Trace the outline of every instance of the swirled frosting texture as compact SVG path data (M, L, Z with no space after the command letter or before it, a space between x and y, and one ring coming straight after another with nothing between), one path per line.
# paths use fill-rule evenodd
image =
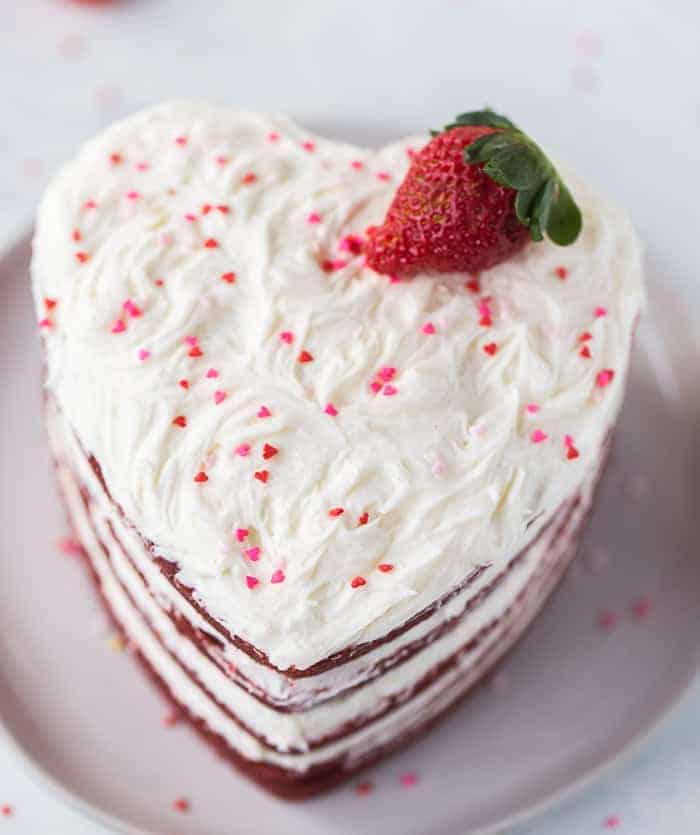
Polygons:
M189 102L172 102L131 116L91 140L51 184L40 208L34 246L33 283L47 351L49 387L85 449L98 459L113 499L159 553L174 561L203 604L233 632L256 645L276 666L304 668L353 643L379 637L451 589L479 563L502 567L589 475L621 403L633 327L643 302L639 245L626 216L571 176L567 176L585 217L578 243L563 250L545 241L480 276L422 275L401 283L366 269L355 237L381 219L421 137L372 152L314 137L286 119Z

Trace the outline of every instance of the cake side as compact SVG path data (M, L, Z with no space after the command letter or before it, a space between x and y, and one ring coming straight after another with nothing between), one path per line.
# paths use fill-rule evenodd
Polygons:
M348 649L388 636L486 564L497 573L551 521L565 497L574 495L596 470L601 446L621 404L634 324L643 302L639 246L625 216L575 179L570 180L585 217L582 238L564 252L546 241L467 282L464 275L424 275L393 283L362 266L361 239L367 224L378 222L408 164L409 141L375 152L329 143L281 119L191 103L171 103L128 118L89 143L51 186L39 212L33 266L34 287L47 353L47 387L85 450L99 461L108 489L131 523L178 570L177 578L215 622L262 653L275 668L306 670Z

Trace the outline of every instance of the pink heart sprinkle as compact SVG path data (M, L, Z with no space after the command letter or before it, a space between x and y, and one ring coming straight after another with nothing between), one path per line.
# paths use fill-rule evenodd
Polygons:
M215 159L218 165L222 166L226 165L229 161L227 156L222 155L218 155Z
M310 224L317 224L321 222L321 215L316 212L311 212L307 217L307 222Z
M358 170L362 169L363 167L363 162L359 160L353 160L350 164L353 169Z
M540 410L540 406L534 403L531 403L526 406L526 411L531 414L535 414Z
M619 615L615 612L611 610L605 610L599 614L598 620L598 624L600 628L606 631L609 631L613 629L617 626L619 619Z
M385 171L382 171L377 173L377 179L378 179L385 182L391 179L391 175L390 173Z
M142 315L142 311L131 299L127 299L123 304L123 308L131 317L137 318Z
M146 360L151 356L151 352L145 349L140 349L138 352L138 356L141 361L145 361Z
M271 416L271 411L265 405L261 406L257 413L257 417L262 418L266 418Z
M267 137L269 142L274 142L278 141L280 137L279 133L275 131L271 131L268 135Z
M294 340L294 336L292 332L288 331L284 331L280 333L280 339L287 344L292 344Z
M126 325L123 320L119 319L112 326L111 331L114 335L126 331Z
M193 347L197 345L199 339L195 336L188 335L190 336L186 336L184 340L186 344L187 344Z
M185 220L189 222L194 222L197 220L197 216L191 213L186 213L184 216Z
M247 538L249 534L249 530L246 528L237 528L235 534L238 542L243 542Z
M246 557L250 560L254 562L259 560L261 548L256 546L244 549L244 553Z
M378 377L384 381L387 382L391 381L394 377L396 373L396 367L381 367L378 373Z
M610 369L604 369L597 374L596 381L596 385L601 388L604 388L612 382L614 376L614 372Z
M418 783L418 775L414 772L406 772L400 776L400 781L403 786L407 788L412 787Z
M338 412L337 410L332 403L328 403L325 408L325 413L329 415L334 417L337 416Z
M273 584L282 583L285 579L285 573L280 569L276 569L273 573L269 581Z
M219 372L215 369L214 368L210 368L206 373L206 377L210 379L219 377Z
M574 442L573 437L567 434L564 438L564 444L566 447L570 447L574 446Z
M595 317L598 318L604 317L606 316L608 312L606 308L601 306L599 306L595 308L594 313Z
M213 395L216 406L218 405L226 399L227 393L221 390L216 390Z
M531 441L536 444L543 442L549 437L541 430L537 429L533 431L531 437Z
M603 824L604 828L611 829L617 828L621 823L621 818L617 815L611 815L604 820Z
M148 170L150 165L146 162L140 162L135 165L137 170L142 172Z
M140 198L140 193L136 191L132 190L132 191L127 192L126 197L130 200L134 201Z
M394 386L390 384L386 384L383 389L383 396L393 396L398 393L398 389Z
M370 384L370 388L374 393L378 393L382 388L382 384L378 381L374 381Z
M246 457L250 454L251 448L250 444L244 443L236 447L233 453L241 457Z
M422 333L427 335L431 335L436 333L436 329L433 323L429 322L424 324L422 328Z
M246 584L249 589L254 589L258 585L259 581L257 578L249 575L247 575L245 579L246 580Z
M52 324L50 319L49 318L45 318L41 320L38 322L40 328L50 328Z

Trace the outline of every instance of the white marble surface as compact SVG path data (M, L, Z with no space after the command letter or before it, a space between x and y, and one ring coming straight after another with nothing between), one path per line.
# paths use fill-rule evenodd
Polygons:
M28 223L47 176L80 142L108 121L135 108L172 95L203 96L257 109L283 110L318 130L369 144L442 123L455 112L487 102L520 121L630 209L654 259L692 304L700 303L700 293L692 291L700 269L696 237L700 225L698 155L700 144L699 41L700 7L691 0L589 0L584 5L540 0L441 0L437 2L276 2L236 3L224 0L118 0L100 9L63 0L6 0L0 32L0 92L5 116L0 124L0 244L5 244ZM518 835L579 835L610 831L640 835L695 835L700 829L700 758L697 742L700 725L700 683L696 683L673 717L625 763L582 794L518 829ZM0 815L0 833L100 834L103 830L66 808L33 781L10 748L0 738L0 805L12 804L12 816ZM612 814L621 818L611 831L603 823Z

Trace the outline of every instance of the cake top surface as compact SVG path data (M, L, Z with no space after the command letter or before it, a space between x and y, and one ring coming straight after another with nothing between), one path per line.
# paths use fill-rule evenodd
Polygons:
M545 240L481 275L431 274L398 281L375 273L363 265L362 236L368 225L380 222L423 136L373 151L323 140L285 119L194 102L171 102L126 118L90 141L50 185L38 214L32 273L47 355L47 385L86 451L96 456L113 499L158 553L179 564L181 577L214 617L267 654L273 665L304 668L353 643L380 637L454 587L478 565L504 566L599 463L600 448L621 403L633 327L643 303L640 249L627 217L574 177L565 176L584 215L583 231L576 244L562 249Z

